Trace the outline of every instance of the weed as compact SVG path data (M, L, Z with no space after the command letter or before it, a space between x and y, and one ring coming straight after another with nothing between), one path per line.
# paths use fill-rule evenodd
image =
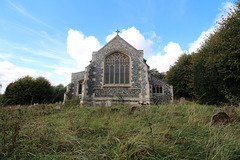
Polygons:
M227 125L210 126L213 106L206 106L193 103L175 104L164 104L156 106L148 106L140 107L137 111L132 111L132 107L123 105L108 107L103 106L95 107L85 107L78 104L67 103L61 106L61 109L56 109L55 105L33 106L29 107L25 106L6 107L0 109L0 156L3 159L240 159L240 137L238 136L240 133L239 122L235 121ZM118 112L112 112L111 108L119 108ZM236 108L237 115L240 109Z

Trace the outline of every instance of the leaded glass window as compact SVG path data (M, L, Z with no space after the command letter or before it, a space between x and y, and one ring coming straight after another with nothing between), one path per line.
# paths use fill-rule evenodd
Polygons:
M160 85L156 86L153 86L152 89L152 93L155 93L153 94L158 93L163 93L163 87Z
M130 75L130 61L128 56L122 53L116 52L109 55L105 58L105 72L104 76L105 80L105 84L129 84Z

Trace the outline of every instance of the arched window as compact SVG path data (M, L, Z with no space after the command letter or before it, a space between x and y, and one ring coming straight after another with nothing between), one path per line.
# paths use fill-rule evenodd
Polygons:
M105 71L104 76L105 84L129 84L130 65L130 61L128 56L124 54L119 52L116 52L109 55L105 58Z

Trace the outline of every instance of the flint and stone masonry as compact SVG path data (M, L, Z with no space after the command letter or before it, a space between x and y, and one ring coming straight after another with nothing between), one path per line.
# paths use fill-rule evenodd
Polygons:
M71 82L67 87L67 90L64 97L64 101L73 97L79 96L81 99L81 104L90 105L90 106L97 105L102 105L107 104L111 101L111 104L119 103L119 102L133 105L144 104L144 105L162 103L168 103L173 101L173 87L169 85L161 80L155 77L149 73L149 67L146 63L146 61L143 57L143 50L138 50L131 45L122 38L117 34L115 37L98 51L92 53L92 59L89 64L85 69L85 71L74 73L72 73Z

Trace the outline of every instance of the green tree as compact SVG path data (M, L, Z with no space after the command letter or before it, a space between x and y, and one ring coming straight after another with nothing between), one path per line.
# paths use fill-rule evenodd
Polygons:
M35 86L33 77L27 76L9 84L6 89L5 94L7 102L7 104L29 104L32 102L34 94L33 95L34 90L34 86Z
M238 103L240 99L239 97L240 93L240 29L240 11L239 2L237 2L235 7L229 12L227 17L222 18L219 24L214 33L210 35L202 46L196 54L193 62L194 78L194 89L197 100L202 103L214 104L225 103Z
M171 66L169 71L167 73L166 79L169 84L172 85L173 85L175 98L176 97L181 97L190 98L190 100L193 96L192 79L192 64L191 59L192 61L192 55L188 54L185 53L178 58L177 62L175 62L174 66Z
M36 103L47 103L51 102L54 97L53 95L54 93L54 89L51 85L50 83L46 78L42 77L39 77L35 79L34 97L33 102Z
M11 105L14 104L24 104L43 103L47 103L51 101L53 96L53 88L50 83L49 81L42 77L39 77L35 79L29 76L24 76L26 77L21 78L16 81L9 84L6 89L5 93L6 103Z
M154 68L150 70L150 74L154 75L153 76L162 80L164 80L166 76L166 73L165 72L161 72L161 73L155 68Z
M65 87L61 84L60 84L54 87L54 98L53 102L58 102L63 101L64 97L64 93L66 92L66 87Z

